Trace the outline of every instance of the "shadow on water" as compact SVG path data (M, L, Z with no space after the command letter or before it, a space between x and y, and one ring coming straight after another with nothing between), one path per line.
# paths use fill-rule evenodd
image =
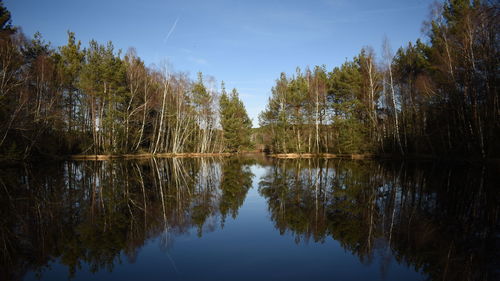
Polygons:
M54 261L68 267L70 279L86 264L91 272L110 271L124 258L133 263L148 240L160 238L161 246L166 252L174 244L176 238L192 231L199 236L223 228L227 218L238 219L238 213L254 181L258 182L258 192L267 203L270 218L279 233L292 235L297 243L323 243L331 237L364 264L371 264L374 259L381 260L380 271L383 275L391 260L423 273L431 280L493 280L499 277L499 189L499 167L460 165L445 165L434 163L407 163L310 159L304 160L272 160L245 158L211 159L173 159L136 161L66 162L55 165L29 166L0 170L0 276L2 280L22 280L28 272L35 272L40 279ZM252 167L264 167L265 171L262 177L256 179Z

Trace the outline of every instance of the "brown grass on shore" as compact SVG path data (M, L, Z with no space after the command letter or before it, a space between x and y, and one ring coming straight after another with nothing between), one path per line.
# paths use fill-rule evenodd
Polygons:
M214 157L225 157L230 156L235 154L233 153L160 153L156 154L148 153L143 153L139 154L127 154L113 155L109 154L109 155L105 154L93 155L71 155L69 159L76 160L99 160L97 161L116 159L134 159L151 158L155 157L156 158L183 158Z
M375 157L375 155L371 154L341 154L321 153L317 154L307 153L289 153L285 154L275 154L269 155L274 158L284 159L305 158L333 158L354 159L371 159Z

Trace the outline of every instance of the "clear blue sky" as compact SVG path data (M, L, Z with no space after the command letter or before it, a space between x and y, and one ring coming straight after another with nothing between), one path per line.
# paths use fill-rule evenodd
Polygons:
M387 35L394 50L422 36L421 31L422 22L427 18L432 0L323 0L297 1L249 0L245 1L231 0L182 0L176 1L140 0L4 0L5 4L11 12L14 25L20 26L29 37L39 30L45 39L55 46L65 45L67 38L66 30L72 30L85 46L91 38L103 43L111 39L117 49L125 51L130 47L135 47L139 56L148 64L158 63L166 59L172 64L175 70L188 72L194 78L198 71L214 76L219 84L223 79L228 89L237 87L255 126L258 122L258 113L265 108L271 88L281 72L294 73L297 66L304 67L324 64L331 69L356 55L363 46L371 45L379 54L383 36Z

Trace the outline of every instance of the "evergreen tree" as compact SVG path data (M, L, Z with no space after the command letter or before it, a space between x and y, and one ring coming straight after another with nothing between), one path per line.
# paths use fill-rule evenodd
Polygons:
M2 36L6 35L10 35L16 32L16 27L15 29L12 25L11 14L5 6L2 0L0 0L0 32Z
M68 41L67 45L60 47L58 56L59 66L62 82L64 101L64 107L67 111L67 117L65 118L67 123L67 129L69 137L73 136L72 131L77 130L82 131L83 129L82 123L83 119L82 112L77 112L78 103L81 99L78 84L79 76L83 65L84 53L81 49L81 41L76 41L74 32L68 31Z
M196 146L196 150L201 153L205 153L212 150L210 146L211 141L210 140L214 138L214 125L215 122L214 113L215 115L213 103L214 99L210 92L205 85L203 80L203 76L200 71L198 74L198 79L196 83L194 83L192 91L192 101L195 111L197 119L198 130L197 139L199 140Z
M259 115L261 141L272 152L325 153L359 153L430 154L438 156L493 158L500 156L499 88L500 46L498 13L500 6L493 1L448 0L434 12L427 26L429 41L417 41L399 49L394 57L386 52L384 66L375 64L375 55L370 48L363 48L358 56L329 72L322 65L302 71L298 68L292 76L282 73L273 88L266 110ZM218 107L215 91L206 85L200 72L197 82L183 74L169 72L167 67L148 67L132 52L123 59L110 42L103 45L93 40L85 50L72 32L68 32L68 44L57 49L52 48L37 32L31 40L11 24L11 14L0 0L0 154L21 157L36 155L79 153L117 153L146 151L157 153L240 151L250 146L251 122L236 90L229 94L223 88Z
M221 123L226 147L229 151L234 152L240 151L251 146L251 140L250 140L252 124L250 119L242 102L239 98L238 91L234 88L229 96L228 96L225 90L224 83L222 83L222 94L220 100L220 107Z

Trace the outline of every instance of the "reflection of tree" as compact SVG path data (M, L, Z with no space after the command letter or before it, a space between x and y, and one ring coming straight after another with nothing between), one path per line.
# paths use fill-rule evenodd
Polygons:
M251 188L253 175L248 164L252 163L248 159L236 158L231 158L228 160L224 161L222 168L223 172L223 176L221 182L221 198L219 208L223 222L229 213L233 218L236 218L239 209L242 205L248 191Z
M499 198L499 192L494 188L499 178L493 178L494 172L484 167L478 169L474 167L455 167L427 165L418 166L409 164L392 166L373 162L318 160L286 160L277 162L260 181L260 192L267 199L272 220L281 233L291 232L298 242L312 238L319 243L330 237L334 238L346 249L357 256L363 262L371 263L374 255L379 255L383 274L392 257L398 262L411 265L416 269L426 273L434 280L488 280L495 277L493 269L498 267L498 214L500 207L495 204Z
M153 159L145 161L105 162L71 162L45 167L24 167L0 170L0 265L0 280L20 280L27 271L34 270L42 274L45 266L53 259L59 258L62 264L67 265L72 276L85 264L94 272L104 269L112 270L114 264L125 256L132 262L147 239L161 234L163 246L169 247L174 237L189 232L191 228L196 228L199 235L214 228L222 206L224 217L228 209L235 214L246 196L246 191L228 196L228 189L235 191L248 190L252 175L243 163L232 160L223 163L210 159ZM239 181L233 181L229 189L227 182L221 187L221 180L226 181L237 175Z
M93 271L110 269L124 257L132 262L147 239L160 236L164 247L169 247L176 236L188 233L194 228L199 236L215 228L219 219L224 223L226 216L236 217L250 187L253 175L249 168L251 160L244 158L231 158L220 161L209 159L154 159L141 161L71 162L42 166L24 166L0 170L0 280L21 280L27 271L42 273L51 260L58 259L74 274L85 264ZM363 161L309 160L276 161L274 165L266 165L267 173L260 181L259 191L267 200L271 218L280 232L293 234L297 242L310 240L322 242L330 236L366 264L378 257L382 260L382 271L392 259L426 273L434 280L494 280L499 259L499 192L496 185L500 181L498 172L489 167L403 164L390 164Z

